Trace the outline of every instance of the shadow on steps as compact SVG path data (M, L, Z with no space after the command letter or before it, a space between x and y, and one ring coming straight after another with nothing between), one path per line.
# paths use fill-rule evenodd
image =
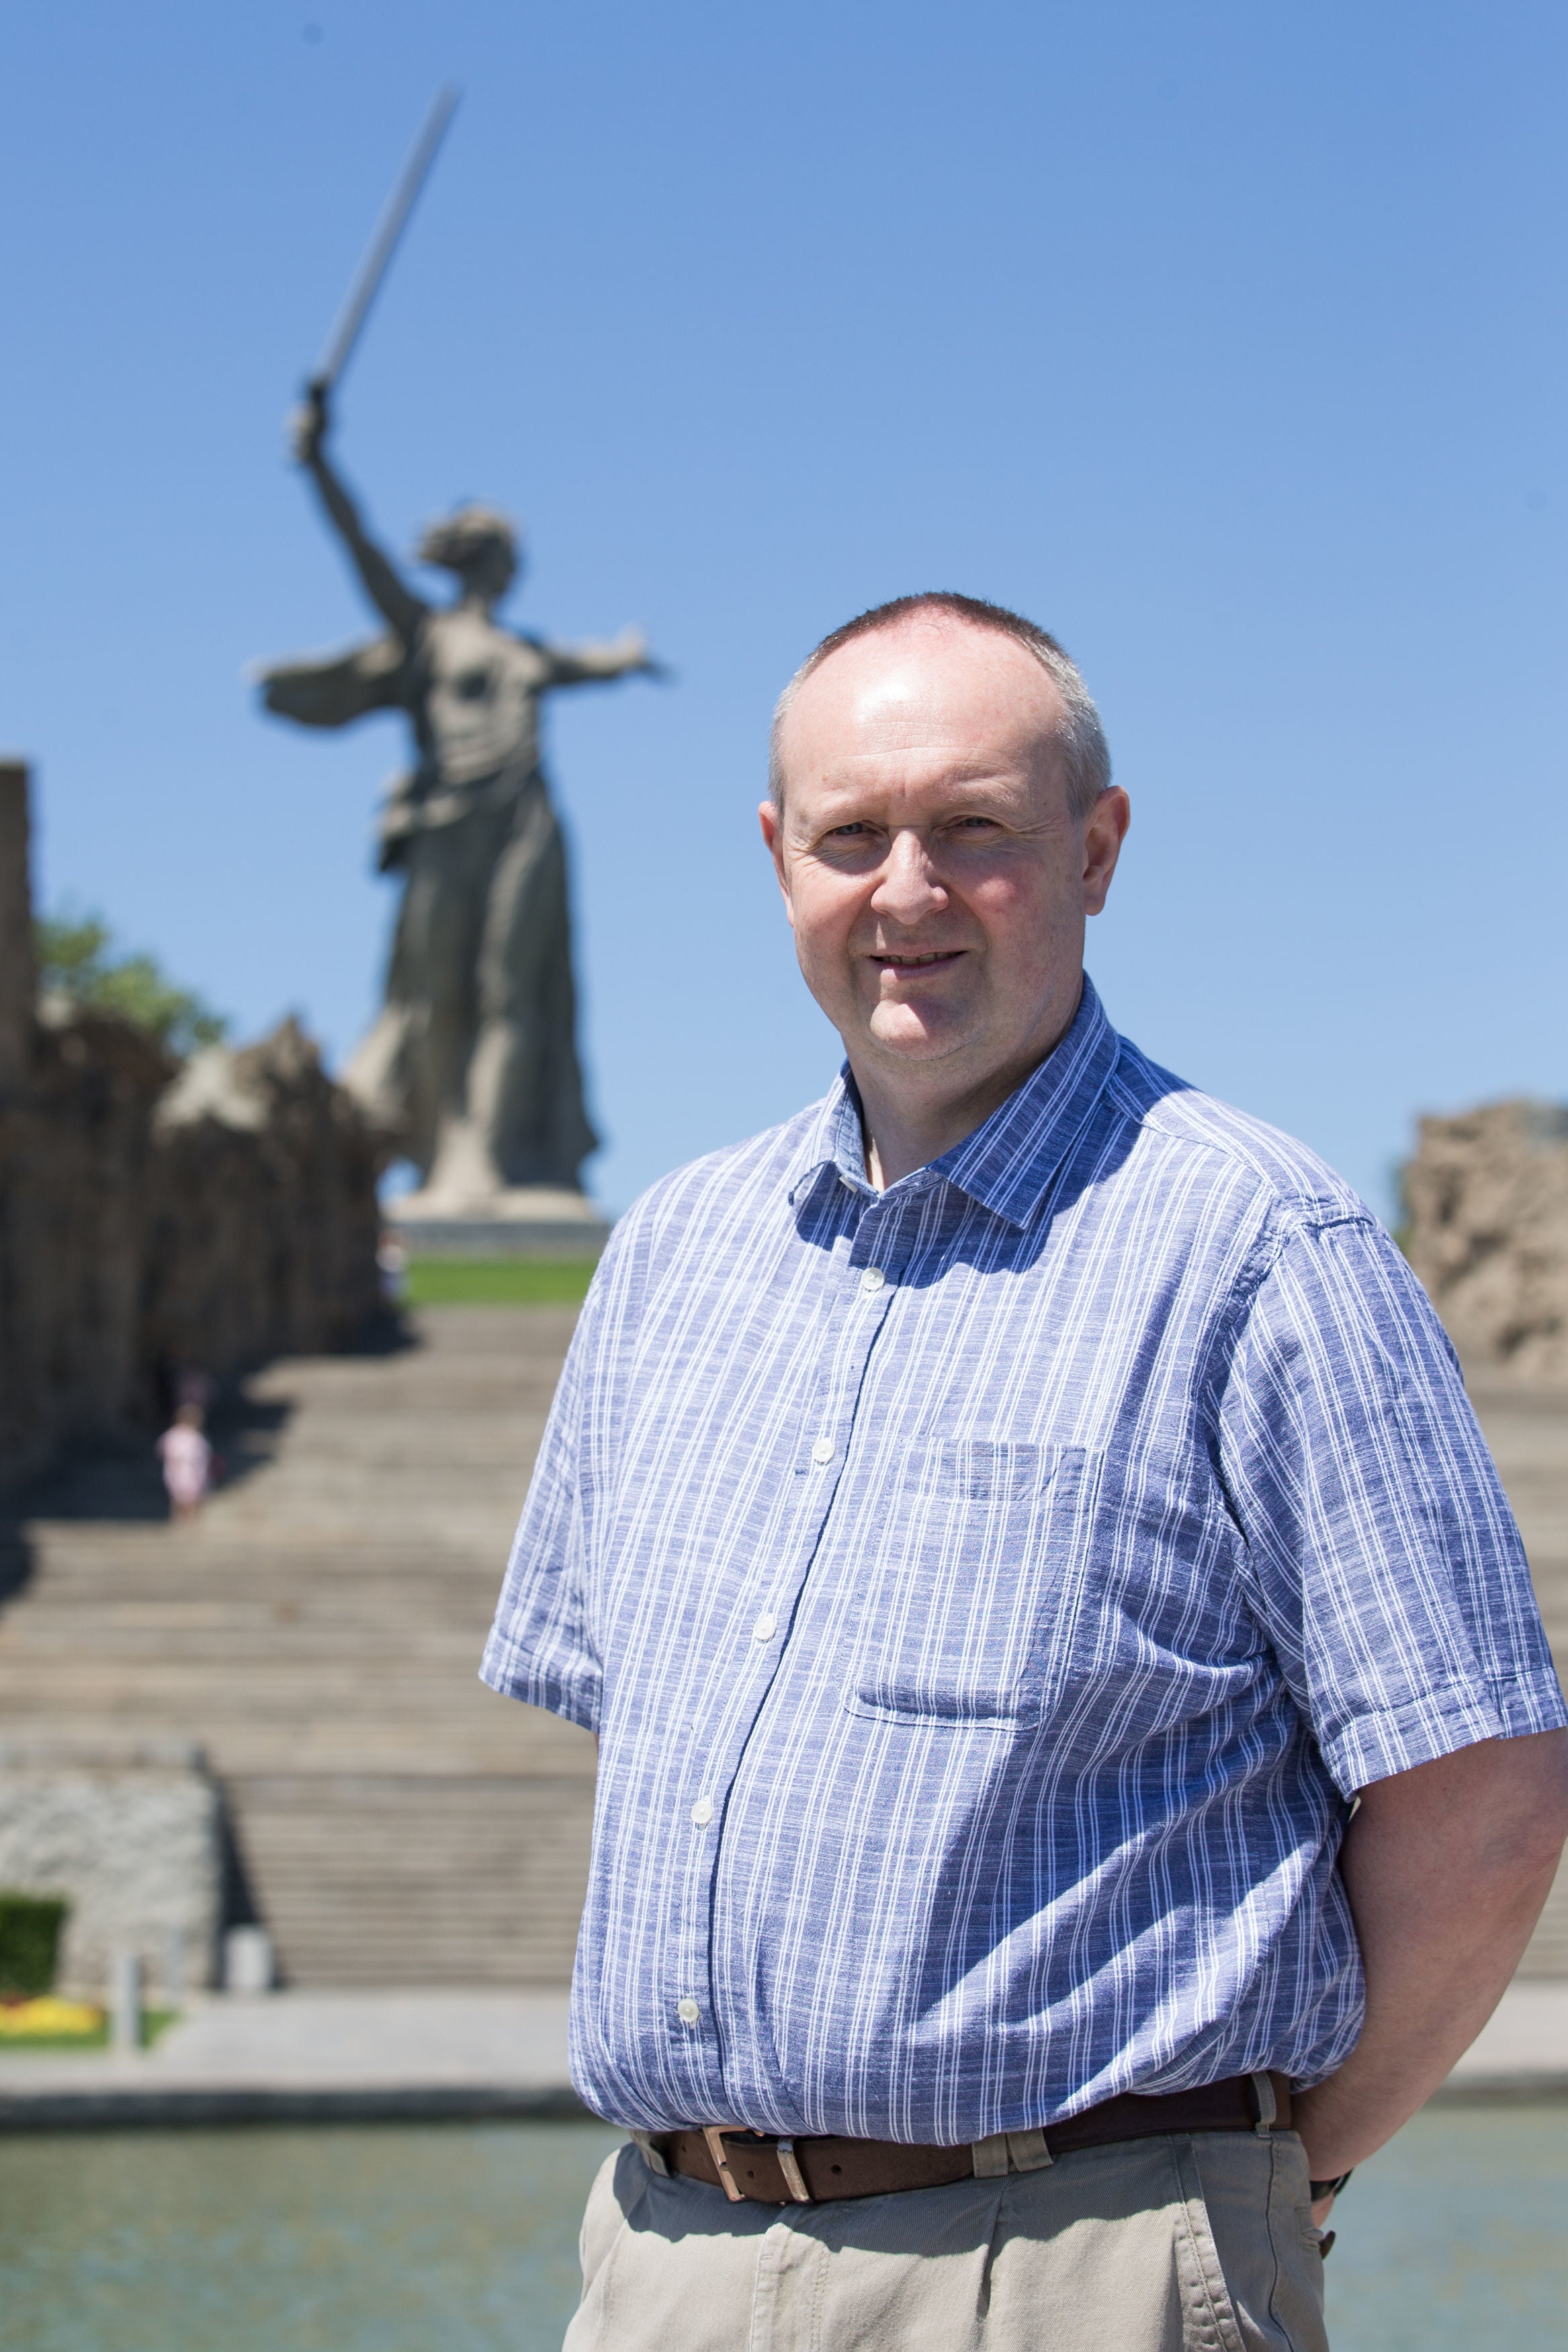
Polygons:
M0 1605L25 1588L32 1574L32 1556L26 1532L29 1520L154 1523L169 1519L168 1499L153 1445L153 1431L72 1446L54 1465L0 1497ZM286 1400L260 1400L250 1394L247 1374L220 1389L208 1416L208 1433L224 1466L220 1484L225 1488L241 1483L273 1459L294 1407ZM423 1345L418 1334L396 1308L376 1309L340 1353L358 1357L389 1358ZM158 1383L173 1397L172 1373Z

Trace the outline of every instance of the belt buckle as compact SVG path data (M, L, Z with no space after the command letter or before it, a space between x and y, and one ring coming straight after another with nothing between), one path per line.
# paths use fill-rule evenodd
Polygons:
M718 2175L720 2185L729 2201L744 2201L744 2194L736 2182L730 2170L724 2147L725 2131L740 2128L736 2126L713 2126L701 2127L711 2158Z
M747 2201L745 2192L740 2189L730 2169L724 2144L727 2132L738 2132L746 2127L728 2126L716 2126L700 2127L726 2197L731 2201ZM771 2144L792 2201L808 2203L815 2201L804 2178L796 2155L793 2137L775 2138Z

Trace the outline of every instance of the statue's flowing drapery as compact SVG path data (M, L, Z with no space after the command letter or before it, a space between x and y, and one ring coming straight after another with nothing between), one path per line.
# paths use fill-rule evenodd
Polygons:
M537 756L537 726L527 727L519 761L452 783L428 760L393 788L382 815L382 865L404 876L382 1012L344 1073L350 1090L438 1189L482 1192L499 1184L576 1187L581 1162L598 1145L586 1115L578 1055L565 844ZM404 707L420 725L426 660L389 635L328 660L278 664L264 678L267 707L302 724L335 729L378 709ZM570 662L528 639L508 638L508 667L528 665L523 691L531 704Z

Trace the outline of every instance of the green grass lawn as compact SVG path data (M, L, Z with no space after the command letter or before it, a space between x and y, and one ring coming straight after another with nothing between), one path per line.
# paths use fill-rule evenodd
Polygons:
M597 1262L594 1258L528 1259L517 1258L493 1260L430 1257L411 1259L407 1271L408 1300L414 1307L462 1304L491 1305L578 1304L584 1298Z

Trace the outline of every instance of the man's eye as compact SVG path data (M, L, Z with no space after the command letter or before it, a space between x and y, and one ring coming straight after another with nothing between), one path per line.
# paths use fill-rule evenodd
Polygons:
M988 831L995 829L996 821L986 816L971 815L959 820L956 830L969 830L976 829Z
M857 821L847 824L831 829L826 837L832 840L851 840L858 838L869 837L869 827L862 823Z

